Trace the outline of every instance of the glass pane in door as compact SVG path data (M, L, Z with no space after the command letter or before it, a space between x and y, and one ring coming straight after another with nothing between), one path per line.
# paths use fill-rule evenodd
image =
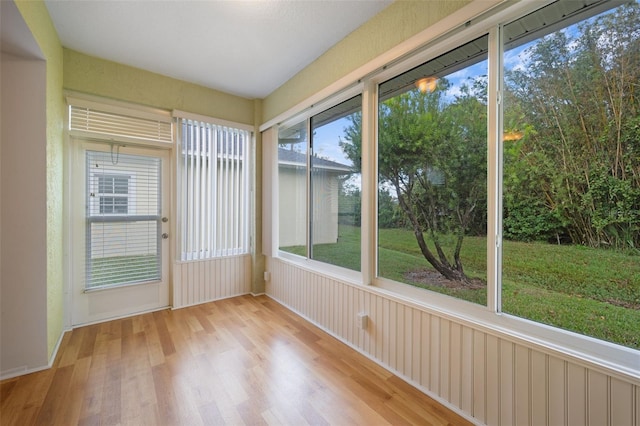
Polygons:
M86 214L86 289L91 289L161 280L160 233L161 198L160 193L161 162L158 158L109 152L87 151L86 156L87 177Z

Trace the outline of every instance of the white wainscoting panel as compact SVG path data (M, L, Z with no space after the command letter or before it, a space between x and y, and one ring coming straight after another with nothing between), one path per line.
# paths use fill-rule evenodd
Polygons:
M179 308L250 293L251 289L251 255L242 255L221 258L173 263L173 308Z
M579 362L510 338L497 332L491 333L451 319L412 304L408 304L367 287L346 283L274 258L267 258L267 270L271 272L271 279L265 287L268 295L415 385L426 393L480 424L497 425L561 425L640 426L640 382L634 378L621 377L613 372L609 376L601 367L590 369L587 361ZM367 331L357 328L356 319L359 311L370 315Z

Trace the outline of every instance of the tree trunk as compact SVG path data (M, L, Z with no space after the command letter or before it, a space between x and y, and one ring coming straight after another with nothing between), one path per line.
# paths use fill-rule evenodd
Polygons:
M453 267L447 262L442 262L437 259L428 247L424 239L424 232L420 224L410 206L405 199L405 195L400 190L399 185L396 185L396 189L398 196L398 200L401 207L409 219L413 228L414 234L423 256L441 275L450 280L465 283L470 283L463 271L461 262L458 258L459 268L457 269ZM440 246L436 241L436 247L438 251L443 253Z

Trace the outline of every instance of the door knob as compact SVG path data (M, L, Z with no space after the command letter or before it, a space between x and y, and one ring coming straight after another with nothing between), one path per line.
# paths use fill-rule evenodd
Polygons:
M164 233L161 235L163 239L167 239L169 238L169 234L168 233Z

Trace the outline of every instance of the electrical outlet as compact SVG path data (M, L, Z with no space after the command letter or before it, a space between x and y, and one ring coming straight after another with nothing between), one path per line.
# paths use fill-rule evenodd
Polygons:
M365 313L359 313L357 316L356 324L358 328L362 330L366 330L368 325L368 315Z

